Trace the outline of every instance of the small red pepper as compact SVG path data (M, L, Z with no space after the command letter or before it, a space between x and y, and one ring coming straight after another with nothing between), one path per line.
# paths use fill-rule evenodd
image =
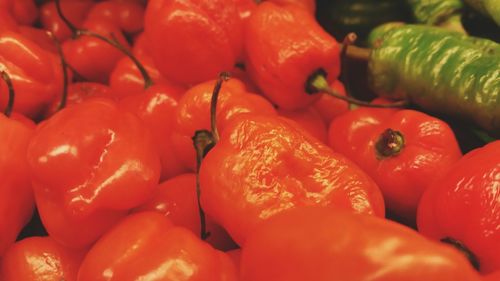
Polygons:
M349 105L346 101L324 94L312 105L320 114L328 126L332 121L332 120L341 115L349 110ZM331 88L340 94L345 96L346 94L345 89L342 83L338 79L331 84Z
M78 281L105 281L144 280L172 280L195 281L237 281L235 266L227 255L214 249L208 244L200 240L190 231L184 228L173 226L171 222L162 215L155 212L143 212L128 216L102 237L91 249L83 261L78 274Z
M288 110L303 108L320 98L320 95L312 95L317 91L311 83L319 76L326 76L330 83L336 80L340 72L340 50L338 42L322 29L315 19L308 11L293 5L282 7L274 3L264 2L255 9L246 26L244 42L247 55L245 63L250 75L266 96L279 107Z
M306 131L314 137L323 143L327 144L327 125L324 121L322 117L318 112L312 105L303 109L296 110L294 111L278 110L279 115L285 117L294 121L302 127Z
M20 24L27 25L31 25L37 19L38 15L38 10L34 1L32 0L0 0L0 9L9 12L12 17Z
M71 37L71 31L58 15L54 0L43 4L40 8L40 20L44 28L52 33L61 42ZM62 10L65 16L77 27L82 27L88 12L93 5L93 2L89 0L65 0L60 1Z
M149 131L134 114L121 110L112 101L105 99L91 99L83 103L67 107L39 125L31 142L27 153L37 206L43 223L50 235L59 242L70 247L81 248L89 245L96 240L121 217L131 209L140 205L149 199L159 180L160 174L160 160Z
M143 29L144 19L144 8L138 1L130 0L126 1L122 0L109 0L107 1L103 1L95 4L90 11L87 17L88 20L105 20L119 27L123 31L127 33L135 33L140 31Z
M243 245L246 238L255 228L257 224L283 211L306 205L317 205L348 209L354 212L384 216L384 203L380 191L373 181L360 169L345 157L334 152L297 126L293 125L286 118L251 114L244 114L232 119L221 132L220 140L206 156L201 165L200 174L201 204L206 213L222 225L239 245Z
M484 274L500 270L500 170L500 141L497 140L481 148L469 152L447 173L429 187L421 199L418 210L417 223L419 232L430 238L447 242L463 250L468 256L473 264Z
M242 24L236 4L233 0L213 0L209 1L195 0L151 0L148 4L145 17L145 33L149 42L149 48L155 64L165 78L174 82L184 84L193 84L203 82L217 76L220 72L231 70L242 54Z
M329 143L334 150L344 155L356 163L368 173L378 185L383 193L387 208L405 219L407 223L414 224L418 204L423 193L429 186L431 182L449 169L462 155L453 131L445 122L418 111L410 110L359 108L338 117L331 122L329 132Z
M85 254L85 250L73 250L60 245L49 237L30 237L15 243L2 258L0 270L0 279L3 281L56 281L76 281L79 267Z
M283 281L302 281L306 280L323 281L339 280L346 281L364 280L377 281L477 281L481 280L479 276L458 251L426 239L414 231L394 222L371 216L359 215L327 208L300 208L279 214L263 223L250 235L242 250L240 281L260 281L264 280Z

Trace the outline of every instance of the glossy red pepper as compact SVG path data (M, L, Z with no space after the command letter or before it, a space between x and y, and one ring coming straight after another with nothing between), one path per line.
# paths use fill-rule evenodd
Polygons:
M85 247L93 242L131 209L138 206L148 200L157 185L160 175L160 160L149 131L135 115L120 109L112 101L105 99L92 99L83 103L67 107L39 125L29 147L27 156L30 166L31 178L34 186L36 203L43 223L50 235L59 242L70 247Z
M156 211L162 214L171 220L175 225L184 227L192 231L195 235L199 235L201 230L200 218L196 188L196 174L191 174L187 173L174 177L169 180L162 183L156 191L151 200L138 208L137 211ZM235 244L231 239L223 228L214 222L211 218L206 217L207 231L211 234L205 241L218 249L223 251L236 248Z
M192 138L197 130L210 129L210 107L215 81L210 81L195 86L190 89L184 94L179 102L179 106L176 111L174 127L172 135L172 141L177 157L188 170L196 171L196 151L193 146L193 142ZM257 95L248 93L243 83L236 79L232 79L222 85L219 96L217 107L217 126L220 130L224 130L226 123L240 114L245 113L275 115L276 111L270 103L262 97Z
M77 72L90 81L94 82L107 83L110 75L116 64L124 55L120 50L101 40L91 36L83 35L74 40L67 40L62 46L65 57L67 61ZM84 28L109 38L112 34L117 40L117 41L127 48L128 44L119 28L115 25L104 20L87 20L83 25Z
M40 8L40 20L43 27L54 34L57 39L62 42L67 39L72 35L70 30L58 15L54 0L43 4ZM88 12L94 3L90 0L60 0L61 8L65 16L77 27L82 27Z
M155 146L158 150L161 162L161 180L163 181L187 171L179 160L175 157L176 153L171 141L171 137L174 125L175 111L178 106L178 101L183 91L182 89L164 84L156 84L141 93L127 97L121 100L119 104L121 108L137 115L149 129L152 135Z
M305 10L296 6L290 5L284 7L265 1L256 8L246 27L244 41L247 54L245 64L250 75L266 96L280 108L291 110L305 107L320 98L319 94L315 95L309 84L317 75L326 75L330 83L336 80L340 72L340 48L336 40L323 30L312 15Z
M34 1L32 0L0 0L0 9L9 12L12 17L20 24L27 25L34 23L38 16L38 10Z
M496 272L489 274L485 276L484 276L483 280L486 281L500 281L500 271L496 271Z
M387 208L410 223L414 224L418 204L423 193L429 186L431 182L444 173L455 163L460 159L462 155L453 131L445 122L418 111L410 110L359 108L338 117L331 122L329 132L329 143L334 150L344 155L356 163L368 173L378 185L383 193Z
M149 280L165 281L170 280L201 281L232 281L237 280L235 266L227 255L214 249L206 243L200 240L190 231L184 228L173 226L171 222L162 215L155 212L144 212L128 216L112 229L95 244L85 258L79 270L78 281L97 281L104 280L108 281Z
M396 223L371 216L358 215L339 210L317 208L298 208L278 215L261 224L249 237L242 251L240 281L272 280L277 281L302 281L306 280L323 281L339 280L346 281L368 280L373 281L457 281L479 281L480 277L458 251L428 240L412 230Z
M239 12L239 17L240 15L241 20L246 21L251 15L253 11L257 6L257 2L254 0L235 0L236 5Z
M349 110L349 105L347 102L329 95L321 95L321 97L312 105L319 113L322 117L324 121L328 127L332 120L341 115ZM340 94L345 96L346 94L344 86L340 81L336 80L330 85L332 89L334 89Z
M348 209L354 212L384 216L384 203L380 191L373 181L360 169L345 157L336 153L309 135L298 126L290 124L289 120L274 116L260 116L253 113L234 117L221 132L220 140L202 162L200 176L202 205L206 213L222 225L239 245L243 245L246 238L255 228L257 224L283 211L306 205L317 205Z
M16 93L16 101L14 107L14 111L25 115L31 118L34 118L44 111L56 96L62 94L63 82L63 78L61 62L57 55L51 53L43 49L34 42L17 33L9 31L0 32L0 71L4 71L8 73L12 80ZM0 108L4 108L7 103L7 88L3 85L0 89Z
M188 84L200 83L216 77L221 71L230 71L242 54L242 22L235 2L231 0L214 0L210 1L194 0L151 0L148 4L145 17L145 33L148 40L151 53L155 64L165 78L177 83Z
M17 242L10 248L2 259L0 269L0 279L3 281L61 281L77 281L77 274L80 264L83 259L85 252L84 250L73 250L60 245L49 237L31 237Z
M316 10L316 1L314 0L266 0L269 2L284 6L289 5L295 5L305 9L308 11L313 15L315 14Z
M2 143L0 147L0 218L0 258L9 245L13 243L21 230L28 222L31 218L34 206L34 201L32 188L29 176L28 165L25 157L28 145L34 133L34 129L35 125L29 120L20 115L15 114L9 118L0 112L0 135L2 138Z
M9 12L0 8L0 32L5 31L18 31L18 24L10 14Z
M424 194L419 205L417 220L419 232L430 238L440 240L445 239L455 245L454 241L459 243L472 254L471 259L479 269L481 273L490 273L500 270L500 221L500 141L497 140L483 147L467 153L451 170L430 186Z
M87 19L92 20L106 20L119 27L123 31L129 33L135 33L140 31L143 29L144 19L144 8L138 1L132 0L110 0L97 3L93 6L88 15Z
M279 115L285 117L294 121L302 127L306 131L318 140L326 144L327 142L327 125L324 121L322 117L319 113L312 105L303 109L296 110L294 111L278 110Z

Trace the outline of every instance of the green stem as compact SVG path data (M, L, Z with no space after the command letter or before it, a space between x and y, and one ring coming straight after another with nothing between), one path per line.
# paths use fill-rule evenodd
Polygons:
M8 103L4 111L4 114L8 117L10 117L12 113L15 99L15 93L12 81L10 78L10 76L4 71L0 71L0 75L1 77L5 82L7 84L9 95Z

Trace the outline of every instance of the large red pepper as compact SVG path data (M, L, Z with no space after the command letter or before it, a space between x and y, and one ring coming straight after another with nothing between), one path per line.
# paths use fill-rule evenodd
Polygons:
M43 49L35 43L20 34L8 31L0 32L0 71L4 71L8 73L12 80L16 93L16 101L14 107L14 111L28 116L32 118L37 117L51 102L56 96L61 94L63 86L63 77L60 59L55 55ZM3 85L0 89L0 108L4 108L7 103L7 88Z
M202 205L207 214L212 217L225 228L239 245L243 245L246 238L259 223L283 211L306 205L317 205L348 209L354 212L384 216L384 203L380 191L373 181L360 169L349 160L315 139L296 125L291 124L289 120L281 117L247 114L234 117L221 132L220 140L202 162L200 176Z
M85 254L85 250L73 250L60 245L49 237L31 237L17 242L10 248L2 259L0 269L0 279L3 281L22 281L76 281L79 267L82 260Z
M154 280L212 281L237 281L235 266L227 255L214 249L209 245L199 239L190 231L184 228L173 226L171 222L162 215L155 212L144 212L131 215L123 220L106 234L93 246L81 265L78 276L78 281L99 281Z
M423 193L433 180L449 169L462 155L453 131L445 122L418 111L410 110L359 108L338 117L331 122L329 132L329 143L334 150L346 156L356 163L368 173L378 185L383 193L387 208L410 223L414 224L418 204Z
M270 100L281 108L292 110L305 107L318 99L321 95L312 95L317 90L310 85L318 75L326 76L330 83L337 79L340 72L340 50L338 42L322 29L312 15L304 9L291 5L282 7L274 3L264 2L255 9L246 26L244 42L246 53L246 66L252 78Z
M236 4L233 0L214 0L210 1L194 0L151 0L148 4L145 17L145 33L149 42L150 51L156 65L164 77L175 82L185 84L191 84L203 82L217 76L219 72L231 70L242 54L242 24Z
M370 216L352 214L345 211L317 208L299 208L277 215L261 225L250 235L242 250L240 281L259 281L263 280L284 281L302 281L306 280L323 281L339 280L346 281L368 280L373 281L479 281L480 277L458 251L428 240L412 230L394 222Z
M39 125L28 149L28 158L37 206L43 223L50 235L59 242L72 247L84 247L92 243L130 209L138 206L148 200L157 184L160 176L160 160L149 131L139 119L131 113L121 110L112 101L105 99L93 99L66 108Z
M483 273L489 273L500 270L500 153L500 141L495 141L481 148L469 152L447 173L429 187L422 197L418 210L417 220L419 232L430 238L444 241L455 245L467 252L473 263Z
M193 142L192 138L197 130L210 129L210 107L215 81L210 81L195 86L188 90L179 101L179 106L176 112L172 141L178 159L181 160L185 167L192 171L196 170L196 151L193 146ZM219 96L216 113L217 127L221 130L223 130L227 122L239 115L245 113L275 115L276 111L268 101L261 96L247 92L244 84L240 81L236 79L232 79L222 85Z

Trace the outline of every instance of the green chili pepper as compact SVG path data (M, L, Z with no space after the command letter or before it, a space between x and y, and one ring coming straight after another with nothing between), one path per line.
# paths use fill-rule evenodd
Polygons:
M372 88L382 96L398 99L406 99L424 109L432 112L441 113L461 118L465 120L471 120L482 128L496 136L500 136L500 45L490 40L470 37L463 34L429 26L403 25L387 28L385 33L375 30L380 37L371 39L377 41L377 45L371 51L369 62L369 78Z
M430 25L437 25L447 20L454 15L459 14L461 9L463 8L462 0L408 0L411 7L416 20L418 22Z

